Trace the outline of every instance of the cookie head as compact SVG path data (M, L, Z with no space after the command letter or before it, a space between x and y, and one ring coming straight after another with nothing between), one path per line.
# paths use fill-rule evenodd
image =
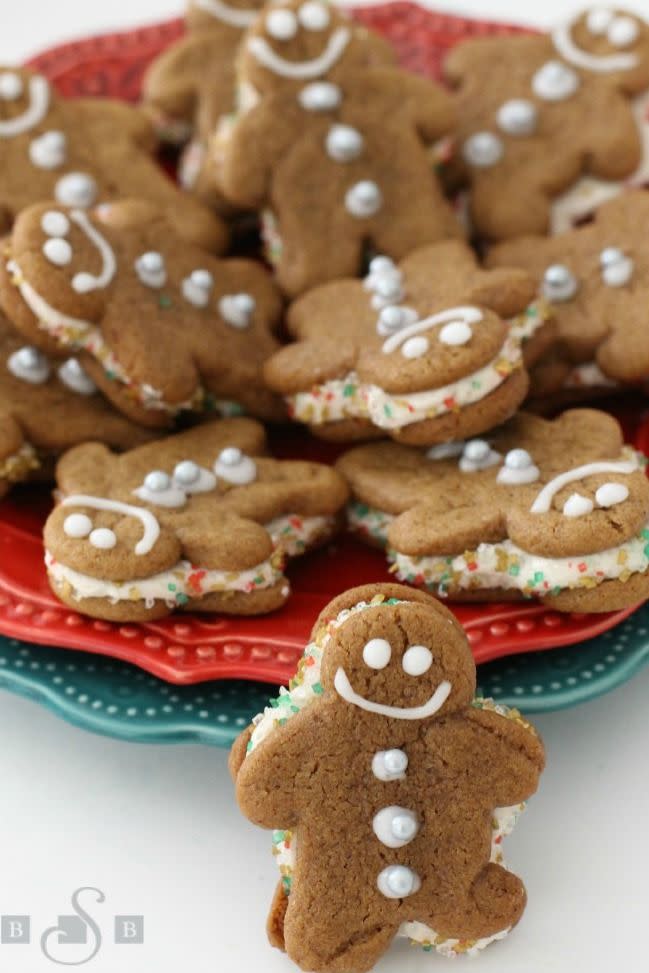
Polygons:
M423 720L462 709L470 703L475 689L475 667L466 638L458 624L443 606L410 602L386 603L351 616L336 629L323 657L321 681L324 691L334 691L342 702L381 717L404 720Z
M640 91L649 84L649 24L629 11L598 5L587 9L575 20L558 28L553 35L555 47L563 59L579 70L608 79L624 91L632 94Z

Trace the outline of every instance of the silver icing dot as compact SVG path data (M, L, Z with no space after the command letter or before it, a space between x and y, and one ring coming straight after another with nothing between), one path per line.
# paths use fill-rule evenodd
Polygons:
M466 442L461 456L459 460L459 467L462 472L475 472L487 469L497 464L500 460L500 455L497 451L493 450L487 441L478 438Z
M168 489L171 485L171 479L168 474L162 471L154 471L146 475L144 482L146 489L154 493L162 492Z
M200 476L200 469L198 465L192 461L187 460L179 463L175 467L173 477L182 485L190 485L196 482Z
M577 292L578 288L577 280L569 269L564 264L555 264L548 267L544 274L542 284L542 292L544 297L552 302L560 302L567 301L573 298Z
M394 899L405 898L414 893L420 888L421 882L416 873L411 869L402 865L391 865L381 871L377 879L377 885L379 890L385 897Z
M327 134L325 142L326 150L329 157L338 162L344 163L357 159L362 153L364 142L363 137L358 130L348 125L337 124L332 126Z
M239 448L235 447L228 447L221 451L219 458L219 461L226 466L236 466L241 461L243 454Z
M197 269L192 272L189 277L185 278L182 283L182 292L185 299L194 306L200 308L204 308L208 306L213 288L214 282L212 274L208 271L204 269Z
M226 447L220 454L214 466L214 472L218 478L233 485L245 485L253 482L256 478L257 469L254 460L247 456L238 447Z
M505 455L503 467L498 471L497 482L511 485L517 485L535 482L539 479L540 472L528 451L521 448L514 448Z
M96 200L98 195L98 187L94 178L84 173L74 172L67 174L59 179L55 188L55 197L58 202L64 205L86 208L91 206Z
M501 139L493 133L485 131L475 133L466 140L462 147L462 154L465 161L470 165L477 168L487 168L495 165L502 157L504 149Z
M501 105L497 113L497 122L500 129L510 135L515 136L530 136L537 128L538 111L534 103L526 99L511 99Z
M545 63L534 75L532 79L532 90L535 95L545 101L560 101L569 98L576 92L580 85L579 75L569 66L558 60L553 60Z
M70 358L60 365L57 372L59 379L67 388L76 393L85 396L93 396L96 392L98 388L76 359Z
M342 93L340 88L331 82L321 81L308 84L298 93L298 99L301 106L307 111L320 112L330 111L338 107L342 101Z
M634 267L634 261L619 249L615 247L607 247L600 253L600 262L602 278L606 285L612 287L621 287L627 284L632 278Z
M15 377L34 385L44 384L48 380L50 373L50 366L46 357L37 349L31 346L25 346L12 353L7 360L7 366L9 370Z
M407 324L409 319L404 308L393 305L389 305L381 310L377 324L377 333L381 336L388 336L399 330Z
M370 180L362 180L348 189L345 195L345 207L350 214L357 218L368 218L379 212L383 203L383 197L380 189L376 183Z
M219 311L226 323L235 328L240 329L244 329L249 326L256 307L256 301L252 295L244 293L232 295L226 295L221 298L219 302Z
M167 279L166 267L164 257L159 252L153 251L148 251L138 257L135 263L135 267L136 273L139 279L145 286L156 289L164 286Z

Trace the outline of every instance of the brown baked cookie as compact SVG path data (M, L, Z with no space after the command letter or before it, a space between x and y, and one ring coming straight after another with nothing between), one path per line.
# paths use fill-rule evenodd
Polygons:
M121 102L102 99L64 99L57 96L45 78L26 69L0 69L0 232L7 232L19 212L34 203L49 199L56 200L57 204L85 209L100 202L121 197L142 198L156 203L163 209L179 235L189 242L218 253L226 250L228 234L225 225L212 213L195 200L179 191L150 156L156 145L152 129L140 110Z
M523 360L534 361L553 339L553 328L545 302L534 302L535 284L529 275L512 269L481 270L471 249L461 241L447 241L417 249L397 265L384 256L373 259L366 280L344 279L321 286L296 301L289 310L288 325L297 342L280 350L266 362L264 372L268 386L286 398L290 414L324 437L347 441L385 433L405 442L423 446L478 434L510 417L525 397L528 382Z
M441 193L427 155L426 146L451 130L454 122L449 97L430 81L376 61L366 34L352 27L343 15L318 0L289 0L281 5L269 4L245 37L240 55L242 83L254 89L253 106L239 117L223 145L220 176L224 193L234 204L264 211L269 255L276 266L280 287L293 296L326 281L360 272L366 246L398 259L424 244L459 233L459 225Z
M350 483L354 500L349 509L350 526L372 543L385 543L396 577L453 599L476 600L536 598L561 611L605 612L635 605L649 597L649 482L644 474L645 457L624 445L620 426L612 416L595 410L574 409L551 421L522 412L484 439L445 444L424 452L387 441L355 448L339 459L337 467Z
M48 518L44 533L48 574L53 591L62 601L82 613L103 619L141 621L165 616L176 610L258 614L277 609L287 600L291 589L283 571L284 561L328 540L337 530L348 494L343 478L329 467L311 462L277 460L266 457L265 429L253 420L237 418L213 422L116 456L98 442L71 449L57 464L57 484L63 501Z
M334 600L319 617L295 679L254 723L243 761L242 748L235 743L236 792L241 810L254 824L273 829L274 850L282 876L284 905L278 888L269 917L269 935L302 969L321 973L362 973L372 968L397 935L448 956L475 953L505 936L520 919L527 899L522 881L503 865L502 838L511 831L527 799L535 792L544 764L544 748L534 729L515 711L475 697L476 669L464 631L449 611L432 598L397 584L355 588Z
M631 384L649 381L649 331L647 327L647 306L649 302L649 246L645 229L649 219L649 193L639 190L623 194L603 205L597 212L593 222L552 238L524 237L493 248L488 255L489 266L518 265L533 275L545 297L552 303L557 325L557 354L565 363L565 370L545 371L544 393L550 395L562 389L575 366L583 366L584 379L600 387L608 383Z
M623 181L632 178L641 185L649 175L649 152L643 158L649 85L649 25L633 14L595 6L548 35L528 36L522 35L472 39L454 47L445 61L445 78L457 88L458 141L460 161L469 182L471 219L479 236L496 241L531 233L561 230L594 208L601 199L619 192Z
M84 369L119 410L145 425L164 426L181 410L189 409L228 412L233 404L266 418L282 417L281 403L261 384L261 364L278 346L271 332L281 313L281 300L270 276L261 266L248 260L219 260L181 240L164 213L151 203L128 201L101 205L90 212L49 203L28 207L16 220L5 259L0 262L0 304L16 328L45 353L62 356L78 353Z
M34 347L26 346L20 336L13 332L5 318L0 313L0 496L13 482L50 475L52 460L68 448L90 440L98 440L116 449L132 448L151 438L151 432L135 424L115 411L98 392L96 386L74 358L61 362L52 362Z

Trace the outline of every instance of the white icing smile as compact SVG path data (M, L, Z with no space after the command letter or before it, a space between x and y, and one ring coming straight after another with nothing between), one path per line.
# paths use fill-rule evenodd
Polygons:
M26 110L20 115L8 119L0 120L0 138L12 138L29 131L39 125L48 112L50 100L50 88L46 78L36 74L29 82L29 104Z
M452 686L447 680L443 680L426 703L420 706L410 707L395 707L366 699L355 692L343 667L339 667L334 677L334 687L339 695L347 702L369 712L390 718L409 720L427 719L436 713L443 705L451 692Z
M257 14L257 10L250 10L233 7L221 0L194 0L194 5L198 8L206 12L216 19L230 26L237 28L244 29L250 26L256 18Z
M98 251L102 261L102 268L98 276L85 272L76 274L72 281L72 285L75 291L82 294L107 287L114 277L117 267L115 256L106 239L97 231L84 212L74 209L70 214L70 218L82 231Z
M296 80L316 78L327 73L340 58L351 38L350 29L341 26L333 32L323 53L318 57L307 61L293 62L285 59L274 50L265 38L259 37L253 37L248 40L248 49L258 62L271 71L281 76Z
M551 35L556 50L565 61L579 68L597 73L608 73L631 70L637 66L639 60L637 55L629 52L625 53L606 55L597 55L583 50L575 43L572 37L572 24L563 24L556 28Z

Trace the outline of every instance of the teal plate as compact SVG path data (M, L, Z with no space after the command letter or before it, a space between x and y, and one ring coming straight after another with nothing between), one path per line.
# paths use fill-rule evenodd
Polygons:
M239 681L220 681L187 686L172 686L129 664L83 653L29 645L12 639L0 638L0 687L36 701L76 726L130 742L161 743L193 742L228 748L239 731L265 706L277 688L264 684ZM479 693L518 707L529 714L556 710L589 700L620 686L649 661L649 603L621 625L579 645L508 658L479 666Z

